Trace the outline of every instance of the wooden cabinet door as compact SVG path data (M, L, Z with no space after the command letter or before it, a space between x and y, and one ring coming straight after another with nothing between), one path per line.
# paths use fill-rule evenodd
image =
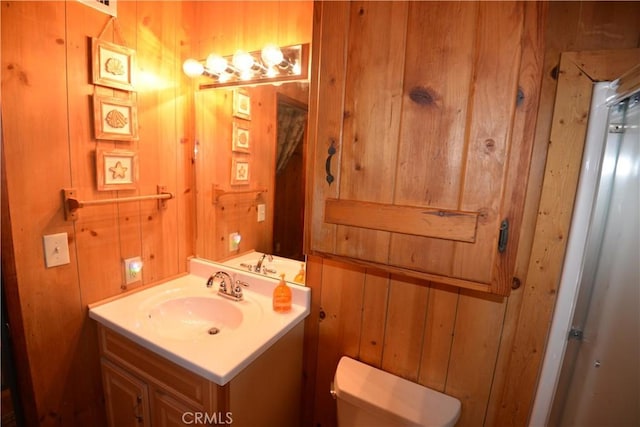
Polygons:
M163 390L154 387L152 393L152 398L151 407L154 427L182 427L189 424L204 424L201 421L205 413L202 410L196 411L186 403Z
M523 42L527 31L537 31L538 10L519 2L326 2L318 4L320 21L315 32L310 117L312 159L309 173L313 186L307 205L310 214L308 248L313 252L338 256L435 281L502 294L510 292L518 230L506 226L520 223L532 141L512 137L515 120L531 119L531 113L518 115L524 98L538 100L537 67L519 68L529 45ZM533 74L531 81L522 82L524 73ZM532 12L525 21L525 7Z
M148 387L146 383L115 365L105 359L101 359L103 383L105 391L106 408L109 427L146 427L151 426L149 414L149 402Z

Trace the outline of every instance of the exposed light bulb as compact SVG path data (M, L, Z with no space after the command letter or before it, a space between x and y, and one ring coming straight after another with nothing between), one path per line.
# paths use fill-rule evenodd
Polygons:
M186 75L192 78L197 77L203 74L204 70L204 66L198 61L194 59L186 59L183 64L183 70Z
M233 64L236 68L242 72L248 72L252 68L254 64L254 60L252 56L247 52L239 50L233 55L233 61L232 59Z
M301 66L299 62L295 62L297 63L293 64L292 70L292 74L297 75L301 74Z
M211 72L215 74L220 75L228 71L228 64L226 59L219 55L215 54L210 54L207 58L206 63L207 67Z
M272 44L268 44L262 49L261 53L261 57L264 62L267 66L272 67L278 65L283 62L284 57L281 49L277 46Z

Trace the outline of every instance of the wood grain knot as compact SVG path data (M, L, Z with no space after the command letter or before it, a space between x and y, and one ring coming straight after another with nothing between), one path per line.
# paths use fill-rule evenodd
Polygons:
M415 87L410 90L409 98L417 104L427 106L435 104L435 98L430 89L422 87Z
M523 104L525 97L525 95L523 89L520 87L518 87L516 101L516 106L520 106Z
M494 139L490 138L489 138L484 141L485 149L486 153L490 153L494 151L496 146L496 142Z

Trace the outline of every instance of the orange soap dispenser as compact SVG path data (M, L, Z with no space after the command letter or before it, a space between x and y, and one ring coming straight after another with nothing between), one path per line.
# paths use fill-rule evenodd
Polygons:
M294 280L294 282L302 284L306 283L305 282L305 265L303 262L299 271L295 277Z
M273 310L280 313L285 313L291 311L292 295L291 289L287 285L284 280L284 274L281 274L279 283L274 290L273 295Z

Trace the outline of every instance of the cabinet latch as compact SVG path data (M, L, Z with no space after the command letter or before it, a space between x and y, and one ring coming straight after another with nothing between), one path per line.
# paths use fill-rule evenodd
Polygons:
M498 251L501 253L505 251L506 249L508 239L509 225L508 219L504 219L501 223L500 227L498 243Z

